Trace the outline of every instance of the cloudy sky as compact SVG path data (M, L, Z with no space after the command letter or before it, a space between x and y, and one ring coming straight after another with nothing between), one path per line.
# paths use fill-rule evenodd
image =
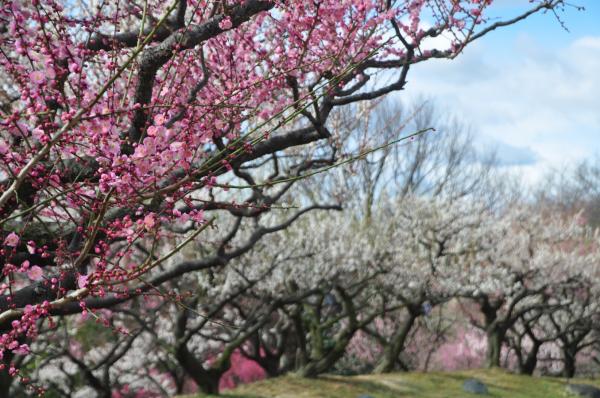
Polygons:
M412 69L405 95L415 98L423 95L434 98L445 109L471 125L481 144L496 149L502 164L526 175L527 180L536 181L548 167L560 168L571 163L600 153L600 0L570 0L576 4L585 6L583 13L568 9L559 14L569 32L565 31L553 15L539 15L512 27L499 30L472 45L460 56L454 60L438 60L419 65ZM492 15L505 16L516 15L528 1L524 0L497 0Z

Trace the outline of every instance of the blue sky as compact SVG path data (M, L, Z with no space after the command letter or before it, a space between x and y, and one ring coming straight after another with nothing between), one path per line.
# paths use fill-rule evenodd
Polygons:
M536 15L514 26L497 30L473 44L454 60L437 60L416 66L412 70L404 97L415 98L423 95L434 98L439 105L471 126L482 146L496 148L502 164L524 175L528 181L536 181L550 168L562 168L577 161L600 153L600 0L570 0L575 4L586 7L582 13L568 7L560 16L570 32L565 31L552 14ZM496 0L491 16L513 17L529 5L529 0Z

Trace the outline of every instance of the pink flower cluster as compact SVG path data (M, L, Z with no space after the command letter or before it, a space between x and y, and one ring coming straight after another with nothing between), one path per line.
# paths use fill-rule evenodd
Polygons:
M9 177L24 174L15 184L27 186L28 199L8 197L0 211L1 220L40 220L69 235L38 241L28 239L29 224L17 225L3 237L2 254L6 261L5 274L12 276L2 292L11 304L13 289L35 282L63 297L68 293L63 283L67 272L85 248L93 258L75 284L79 288L88 287L91 295L102 297L108 294L127 295L132 281L146 271L134 255L136 240L169 238L168 225L201 224L206 222L198 196L218 187L217 178L233 168L237 157L253 152L255 144L271 136L273 126L282 127L284 117L314 100L315 93L335 93L364 80L364 71L354 69L368 59L382 62L405 61L405 47L391 32L390 18L397 20L410 43L418 48L427 36L421 20L431 3L423 0L403 0L388 8L383 0L275 1L274 8L240 20L227 12L219 17L215 36L187 49L184 40L169 48L169 58L149 77L140 76L147 48L158 49L160 44L151 41L138 57L129 42L119 42L115 31L130 28L137 34L139 26L128 26L129 21L140 21L137 7L122 8L117 0L107 0L102 7L83 7L72 2L5 0L0 10L0 75L15 104L0 113L0 175ZM434 28L459 34L491 1L442 1L445 18L434 18ZM35 334L34 320L47 315L50 303L25 308L22 317L0 341L1 349L25 354L27 348L14 342L23 334ZM213 0L189 0L185 24L198 27L210 22ZM146 9L156 22L168 7L164 1L150 0ZM33 257L53 261L23 263L17 255L27 252ZM137 93L138 88L152 82L147 98ZM228 7L246 4L245 0L226 2ZM217 156L219 143L227 149L222 157ZM126 240L126 248L116 248L115 242ZM184 34L190 26L169 33ZM69 241L75 234L83 244ZM287 124L301 124L297 117ZM418 52L423 59L432 53Z

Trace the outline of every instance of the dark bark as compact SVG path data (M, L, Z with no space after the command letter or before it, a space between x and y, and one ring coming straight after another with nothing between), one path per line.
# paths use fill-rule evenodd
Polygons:
M487 339L486 366L486 367L490 368L495 367L500 367L500 361L501 351L502 345L505 339L506 332L500 328L494 328L486 331Z
M576 371L576 364L577 348L569 346L563 348L563 368L562 373L563 377L570 378L574 378Z
M279 332L275 346L270 346L264 342L260 335L260 331L254 333L249 342L252 346L251 352L243 347L240 347L242 355L251 360L255 361L266 372L268 377L276 377L281 375L286 371L282 364L282 358L287 351L293 350L296 346L292 338L291 328L285 328Z
M357 329L355 328L347 328L338 336L333 347L325 354L319 358L308 363L296 372L298 376L303 377L312 378L317 376L330 370L335 364L344 355L347 346Z
M396 370L396 365L398 362L399 356L404 349L407 338L415 322L418 317L418 313L409 310L409 315L407 320L394 334L391 338L389 343L384 350L383 357L378 363L372 373L389 373Z
M295 372L297 376L312 378L329 371L344 354L347 346L356 332L374 319L375 315L371 315L365 319L358 321L355 305L351 296L341 286L336 286L335 289L341 299L345 316L347 323L333 338L334 343L332 347L326 348L322 347L323 331L319 325L315 325L310 331L313 348L307 362ZM320 322L319 318L316 322Z
M5 365L5 368L2 370L0 370L0 397L9 397L10 388L14 380L14 378L8 374L8 370L10 362L12 355L9 351L5 355L5 359L1 363Z
M219 383L221 376L230 368L230 361L219 357L216 362L208 368L205 368L203 361L196 356L193 352L189 350L187 343L190 337L191 337L186 329L189 317L189 312L187 309L181 311L177 316L174 329L174 335L177 342L175 346L175 357L178 363L188 376L194 380L201 392L208 394L219 394Z
M175 356L181 366L190 378L192 378L202 392L208 394L219 394L219 382L221 377L229 368L230 363L228 363L222 367L205 369L201 361L197 359L195 355L189 351L186 345L182 344L177 348Z
M5 311L11 308L22 308L29 304L35 304L43 302L45 300L51 301L58 297L59 293L60 293L58 288L52 289L51 284L45 280L44 281L36 282L15 292L12 296L6 296L0 296L0 312ZM76 288L76 279L75 272L65 272L60 279L61 283L60 287L66 291ZM4 324L0 324L0 331L6 330L6 328L10 328L10 322L6 321Z
M528 352L524 361L521 359L519 366L519 373L527 375L533 375L537 365L537 360L538 355L542 342L535 340L532 342L532 346L529 352Z
M502 344L504 343L508 328L505 327L505 323L498 316L498 309L502 306L503 302L492 302L486 298L479 303L484 317L484 328L487 339L487 348L485 365L489 368L496 367L500 367L500 360Z
M143 130L147 121L148 114L145 108L151 101L155 78L158 71L173 55L174 51L184 51L192 48L226 31L218 25L227 15L217 15L200 25L193 25L184 30L177 31L167 37L158 45L145 49L140 57L135 94L135 102L143 106L135 111L130 128L127 134L130 143L123 148L125 153L132 152L131 144L138 142L143 136ZM275 3L270 1L249 0L233 8L229 16L234 29L258 13L271 9Z

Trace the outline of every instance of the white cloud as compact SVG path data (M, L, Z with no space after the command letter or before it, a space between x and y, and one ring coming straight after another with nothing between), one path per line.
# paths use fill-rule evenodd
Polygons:
M480 137L477 141L478 146L482 149L484 153L491 151L495 154L496 159L500 167L529 166L535 165L538 162L539 158L538 154L529 147L514 146L505 142L494 139L488 136Z
M536 165L524 167L522 171L537 176L544 167L561 165L568 161L578 160L600 151L600 54L600 37L589 36L577 38L564 48L546 49L530 36L518 35L511 51L498 52L484 41L477 42L453 61L439 60L414 66L406 92L413 97L422 94L434 96L441 104L473 126L476 132L514 148L526 148L532 154L536 154L538 161Z
M588 37L583 37L576 40L573 44L574 47L580 47L586 49L592 49L597 51L600 50L600 37L586 36Z

